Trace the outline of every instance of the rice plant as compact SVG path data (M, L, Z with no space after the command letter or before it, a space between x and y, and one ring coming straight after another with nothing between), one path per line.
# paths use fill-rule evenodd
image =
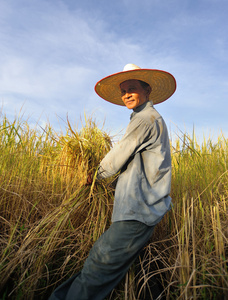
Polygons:
M223 299L227 295L228 287L227 260L228 249L227 240L228 239L227 222L228 180L228 172L227 168L228 158L227 140L221 136L216 143L212 143L210 139L206 141L200 146L195 139L191 139L186 133L181 140L177 140L175 145L172 148L172 162L173 166L172 189L173 206L171 210L157 227L153 240L147 248L146 255L144 258L144 265L147 264L147 272L145 276L147 282L154 277L160 282L162 289L160 296L164 296L167 299ZM143 279L143 275L139 281Z
M108 135L98 128L92 120L86 120L86 124L80 132L73 130L69 124L68 132L64 135L56 135L49 126L43 131L32 131L27 124L18 119L10 123L4 117L1 128L1 187L0 192L1 226L2 230L1 241L1 287L2 295L8 295L12 298L19 299L35 299L36 295L40 299L41 295L46 298L45 291L48 285L55 281L55 277L59 279L59 275L64 277L80 268L92 244L105 229L109 222L109 216L112 204L112 192L111 181L95 183L95 176L92 188L85 185L88 172L95 172L99 162L111 146L111 141ZM37 293L37 289L41 288Z
M72 126L68 119L65 133L56 133L49 124L43 130L38 127L32 128L29 123L18 118L11 122L2 116L0 123L0 213L1 240L0 247L1 262L0 267L0 299L47 299L56 286L80 270L94 242L110 224L113 201L113 195L116 177L100 181L96 181L96 172L100 161L112 146L111 137L96 125L96 121L86 117L81 129ZM118 299L186 299L224 299L228 289L227 264L228 238L227 223L228 183L228 140L221 135L216 142L206 138L201 145L187 134L183 134L172 145L172 163L173 167L172 188L173 207L157 227L150 242L128 273L125 278L107 298L111 300ZM93 173L93 182L91 186L86 185L87 175Z

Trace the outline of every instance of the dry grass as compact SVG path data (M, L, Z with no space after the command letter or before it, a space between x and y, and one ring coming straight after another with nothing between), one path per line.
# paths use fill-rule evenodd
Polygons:
M41 132L38 127L31 129L28 124L19 119L12 122L3 117L0 126L0 176L1 180L0 191L1 260L0 271L0 299L46 299L53 289L67 278L80 269L93 243L110 224L113 200L113 178L101 181L94 180L92 186L85 185L88 172L96 173L98 164L111 147L111 139L103 130L99 129L92 119L86 119L81 131L72 127L69 121L65 135L55 133L49 125ZM169 299L223 299L228 290L227 263L227 214L228 192L228 140L221 136L215 144L209 139L199 146L195 139L184 134L182 139L178 139L172 149L173 174L172 187L173 208L157 227L151 243L146 247L140 259L131 269L122 283L110 294L109 299L153 299L155 295Z
M131 290L129 284L129 299L142 299L143 292L149 295L159 286L161 291L156 295L168 299L224 299L228 292L228 275L227 271L228 255L228 233L227 214L228 192L228 140L221 136L216 143L212 143L210 139L200 146L195 139L191 139L188 135L183 135L183 139L176 142L172 149L172 161L173 167L172 188L173 208L158 226L151 242L145 250L142 260L143 264L139 275L133 280L133 286L139 285L138 289Z

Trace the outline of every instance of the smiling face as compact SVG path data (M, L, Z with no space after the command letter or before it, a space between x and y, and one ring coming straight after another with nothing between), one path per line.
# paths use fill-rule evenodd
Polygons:
M120 84L121 96L122 100L127 108L130 109L135 109L135 108L149 100L149 95L151 91L151 90L150 86L146 87L142 86L139 80L132 79L130 80L124 81L124 82Z

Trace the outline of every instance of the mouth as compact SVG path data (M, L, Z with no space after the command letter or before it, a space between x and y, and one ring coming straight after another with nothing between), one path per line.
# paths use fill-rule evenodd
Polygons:
M126 106L128 104L132 104L134 101L135 100L130 100L126 102Z

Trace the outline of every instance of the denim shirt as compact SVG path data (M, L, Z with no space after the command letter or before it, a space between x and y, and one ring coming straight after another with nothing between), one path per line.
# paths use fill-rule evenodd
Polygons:
M130 122L123 137L110 151L101 162L98 171L98 179L110 177L120 171L115 191L115 197L112 218L112 222L127 220L137 220L149 226L152 226L158 223L170 208L171 204L171 197L169 196L171 185L171 159L169 139L166 124L160 115L154 108L152 102L149 101L137 107L131 115Z

